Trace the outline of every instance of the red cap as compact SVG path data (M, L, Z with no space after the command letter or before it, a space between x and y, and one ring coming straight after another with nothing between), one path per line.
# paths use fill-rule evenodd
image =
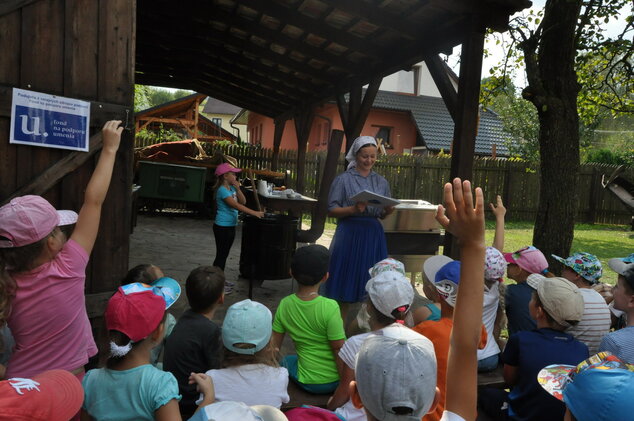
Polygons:
M215 173L216 177L224 174L228 172L232 172L237 173L241 172L241 169L233 167L233 166L228 163L222 163L216 167Z
M0 419L23 421L31 420L40 421L66 421L73 417L80 409L84 396L81 384L77 377L67 371L61 370L50 370L35 376L31 379L15 378L0 382Z
M164 299L150 290L126 293L121 286L114 295L109 300L105 314L106 329L119 331L129 337L132 342L137 342L147 337L157 328L163 317L166 305Z

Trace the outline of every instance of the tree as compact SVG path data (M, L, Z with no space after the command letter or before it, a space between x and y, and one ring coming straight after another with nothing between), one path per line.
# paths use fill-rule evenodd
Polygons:
M632 42L624 37L632 28L633 22L630 18L622 36L607 40L600 24L630 3L625 0L548 0L543 10L514 18L511 22L511 50L504 63L496 69L506 76L507 64L518 63L518 57L523 57L528 85L522 92L522 97L531 102L536 109L539 122L540 182L540 196L532 243L549 256L553 254L568 256L572 242L577 205L580 156L580 123L578 101L596 104L594 116L602 109L610 109L614 112L632 112ZM605 66L597 69L597 63L585 66L596 59ZM588 87L580 98L581 82ZM594 118L591 108L585 119Z
M167 89L145 85L135 85L135 97L134 101L135 103L134 108L136 112L172 101L192 94L192 91L184 90L179 90L171 91Z

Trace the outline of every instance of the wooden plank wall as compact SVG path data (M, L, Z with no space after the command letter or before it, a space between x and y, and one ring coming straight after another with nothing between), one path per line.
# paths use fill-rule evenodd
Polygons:
M99 130L105 120L117 117L125 120L125 109L132 109L134 76L135 2L127 0L38 0L0 17L0 49L2 56L0 63L0 200L4 200L20 187L32 180L61 158L72 152L46 148L9 145L11 88L15 87L91 101L91 135ZM99 236L87 272L87 293L96 293L114 290L127 270L129 246L133 135L125 130L110 189L103 209ZM98 153L43 195L57 208L79 210L83 201L83 193L97 159Z
M539 193L539 173L524 163L511 160L484 158L476 158L474 162L474 184L484 187L485 201L494 203L496 195L501 195L508 210L507 221L534 221L538 205ZM413 155L388 155L380 157L376 165L376 171L387 179L390 184L393 197L404 199L422 199L434 203L440 203L442 199L442 185L449 180L450 157L425 157ZM601 186L601 175L610 175L616 166L597 164L583 164L581 168L580 178L579 205L577 221L581 223L631 224L632 212L608 191ZM272 149L249 148L235 145L223 148L214 148L212 144L206 143L202 145L210 156L217 151L233 156L241 167L257 169L269 169L272 161ZM318 194L322 167L325 157L325 152L307 152L306 159L305 194L315 198ZM290 171L290 188L295 188L296 170L296 150L280 150L279 171ZM634 181L634 169L627 169L622 176ZM339 158L338 172L345 170L343 153ZM553 188L558 188L556 181L552 181Z

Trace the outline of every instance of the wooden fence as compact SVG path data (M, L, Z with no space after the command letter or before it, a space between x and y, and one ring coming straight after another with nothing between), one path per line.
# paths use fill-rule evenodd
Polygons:
M527 167L526 163L503 159L475 158L473 184L484 188L486 202L494 202L497 194L501 195L507 209L507 221L534 221L538 207L539 191L539 171ZM393 197L403 199L422 199L434 203L440 203L442 199L442 187L449 179L450 157L440 157L408 155L388 155L380 157L375 167L377 172L385 177L390 184ZM580 169L579 192L579 201L577 221L585 223L631 224L632 213L607 190L602 187L601 178L603 174L608 175L617 167L603 164L583 164ZM220 148L204 142L203 146L209 156L218 151L236 158L240 167L258 169L270 169L272 160L273 150L234 145ZM317 196L326 156L326 151L306 153L305 189L304 194L313 197ZM296 150L281 150L279 158L279 171L289 171L289 188L296 188ZM338 172L342 172L346 167L343 153L339 158ZM626 178L634 180L634 170L628 168L623 174ZM552 180L552 189L558 189L557 180Z

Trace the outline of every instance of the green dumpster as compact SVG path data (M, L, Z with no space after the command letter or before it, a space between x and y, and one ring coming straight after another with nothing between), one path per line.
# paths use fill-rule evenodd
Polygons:
M189 202L202 203L204 199L205 184L206 176L206 168L154 162L141 161L139 167L139 175L138 182L141 186L140 197L147 198Z

